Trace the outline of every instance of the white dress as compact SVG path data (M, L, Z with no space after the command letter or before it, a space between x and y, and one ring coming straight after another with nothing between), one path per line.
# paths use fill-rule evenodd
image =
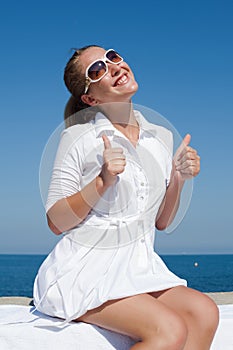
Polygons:
M82 222L72 229L64 233L61 239L42 264L39 270L34 283L34 302L37 309L46 314L63 318L68 322L83 315L86 311L101 305L108 300L115 299L147 292L157 291L180 285L187 285L185 280L181 279L170 271L159 256L154 251L155 221L158 210L164 196L171 172L173 140L171 132L165 128L149 123L139 111L134 112L140 127L139 139L136 147L120 132L116 129L104 115L100 113L96 115L95 119L85 124L72 126L63 131L55 160L46 208L47 212L58 199L70 196L80 190L100 173L103 162L103 155L104 145L101 135L106 133L113 147L122 147L126 158L126 166L124 172L118 176L116 184L108 189Z

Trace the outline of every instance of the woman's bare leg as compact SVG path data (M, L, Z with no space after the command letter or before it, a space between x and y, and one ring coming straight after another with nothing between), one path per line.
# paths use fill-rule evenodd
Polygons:
M133 350L148 350L152 349L161 350L179 350L184 349L187 337L187 328L184 321L180 316L164 303L146 293L144 293L128 297L109 301L96 308L89 311L84 315L75 320L97 325L110 330L124 334L129 336L138 342L130 348Z
M195 290L181 286L172 288L162 292L148 293L153 296L173 310L185 321L188 329L188 337L184 349L191 350L209 350L218 325L219 317L218 309L215 303L207 296Z

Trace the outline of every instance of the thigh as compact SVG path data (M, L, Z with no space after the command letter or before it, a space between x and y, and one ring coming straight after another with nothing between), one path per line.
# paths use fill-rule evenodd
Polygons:
M216 304L206 295L196 290L186 287L182 286L179 286L160 292L147 293L166 305L177 313L182 317L186 319L191 316L194 321L196 319L200 324L205 321L207 317L216 317L217 312L218 313Z
M74 321L80 321L97 325L107 329L127 335L136 340L148 339L158 331L164 330L169 332L169 323L171 326L180 321L180 317L175 312L155 298L147 293L144 293L120 299L111 300L94 309L90 310L84 315Z

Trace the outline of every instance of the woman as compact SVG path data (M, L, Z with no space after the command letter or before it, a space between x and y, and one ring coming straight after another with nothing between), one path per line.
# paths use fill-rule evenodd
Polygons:
M47 314L63 318L68 322L72 320L90 323L127 335L137 341L130 349L209 349L218 324L218 310L215 304L205 295L186 286L186 282L169 271L157 254L153 251L154 227L162 231L171 223L178 209L181 191L186 179L196 176L200 168L200 159L195 150L189 146L191 135L186 135L172 162L172 133L164 128L147 122L140 112L133 110L131 99L138 87L131 69L119 54L112 50L106 50L97 46L88 46L76 51L67 64L64 77L66 85L72 95L66 109L66 125L70 126L63 132L56 157L46 208L49 228L56 234L66 233L41 266L34 284L34 299L37 309Z

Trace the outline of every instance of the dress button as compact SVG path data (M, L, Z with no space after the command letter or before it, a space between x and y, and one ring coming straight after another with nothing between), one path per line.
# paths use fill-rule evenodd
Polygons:
M141 242L144 243L145 241L145 239L141 239Z
M144 196L141 196L140 199L143 200L144 198Z
M141 182L141 186L144 186L144 182Z

